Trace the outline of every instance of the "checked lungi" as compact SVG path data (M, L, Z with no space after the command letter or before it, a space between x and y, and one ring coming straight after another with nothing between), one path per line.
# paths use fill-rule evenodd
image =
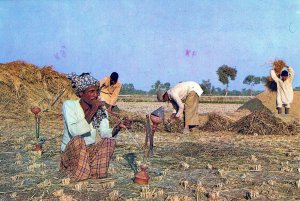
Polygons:
M68 176L78 181L79 181L91 178L102 178L107 177L107 173L109 165L110 160L115 148L116 143L114 139L105 138L95 144L87 146L85 143L84 138L80 136L76 136L68 143L65 150L61 155L61 163L60 167L61 171L65 172Z

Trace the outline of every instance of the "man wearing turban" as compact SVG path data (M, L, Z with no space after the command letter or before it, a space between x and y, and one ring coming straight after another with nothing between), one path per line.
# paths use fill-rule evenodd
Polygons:
M88 73L84 73L79 76L73 73L67 76L72 82L72 86L76 94L81 99L77 100L68 100L64 101L62 109L64 122L64 132L61 147L61 170L76 181L79 181L91 178L101 178L106 177L110 159L115 149L115 138L119 131L129 125L129 122L125 120L112 128L109 127L108 114L99 100L99 82ZM101 140L96 143L96 134L100 133Z

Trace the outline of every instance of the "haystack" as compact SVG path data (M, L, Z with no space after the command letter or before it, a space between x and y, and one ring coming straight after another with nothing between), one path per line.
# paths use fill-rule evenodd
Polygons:
M77 98L72 89L69 81L64 74L59 73L54 70L52 66L46 66L41 68L31 64L21 61L17 61L4 64L0 64L0 115L1 119L5 119L9 118L16 119L22 119L26 118L30 115L32 116L30 110L32 106L37 106L48 113L44 113L43 118L57 119L61 114L62 101L69 99L77 99Z
M228 130L228 129L232 122L230 119L224 116L222 116L216 113L210 113L208 116L208 120L201 128L202 130L214 132L215 131L224 131Z
M276 93L267 91L265 91L256 96L255 98L250 100L238 109L239 110L245 109L251 111L251 112L256 111L260 111L265 110L270 113L276 114L277 113L276 106ZM294 99L292 104L291 105L290 114L288 115L279 115L279 117L283 120L294 120L299 121L300 119L300 91L294 91Z
M287 123L283 121L279 118L275 116L271 113L264 110L262 111L255 111L252 113L242 118L234 123L230 126L230 130L235 131L242 134L249 134L270 135L281 135L298 134L300 130L300 125L296 122Z

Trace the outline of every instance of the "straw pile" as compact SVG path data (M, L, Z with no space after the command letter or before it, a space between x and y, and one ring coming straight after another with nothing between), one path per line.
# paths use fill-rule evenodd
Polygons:
M244 110L249 110L250 112L257 111L267 110L269 112L275 114L277 113L276 106L276 93L275 93L267 91L261 93L254 98L245 103L245 104L238 109L239 111ZM296 120L298 119L300 123L300 109L299 111L300 105L300 91L294 91L294 99L292 105L291 103L291 107L289 115L284 115L279 117L283 119L288 118L292 120Z
M76 99L78 98L74 93L70 85L69 81L64 74L59 73L54 70L52 66L46 66L41 68L31 64L21 61L16 61L4 64L0 64L0 83L1 87L0 94L0 116L5 116L7 118L25 118L32 115L29 109L33 106L39 106L43 111L47 109L50 111L44 116L47 118L58 119L61 113L62 101L69 99ZM53 103L63 91L63 93L53 106Z
M230 126L230 130L235 131L242 134L250 134L267 135L271 134L280 135L284 135L295 134L299 133L300 129L300 125L297 122L287 123L276 117L271 113L266 111L256 111L242 118L234 123Z
M182 132L182 131L184 127L184 123L181 121L171 121L169 120L163 124L163 129L161 129L167 132L175 133ZM161 130L160 128L159 130Z
M276 92L277 90L277 83L273 80L271 76L266 77L263 81L265 86L268 90L272 92Z
M145 130L145 128L146 118L144 118L140 115L132 113L127 111L121 110L119 114L117 116L111 115L109 117L109 122L111 127L112 127L117 124L124 118L128 118L132 121L131 128L129 128L130 131L135 132L144 132Z
M274 62L273 60L272 66L273 64L273 69L274 69L277 76L280 77L281 72L284 67L287 67L286 63L282 60L275 60Z
M222 116L216 113L210 113L208 116L208 120L201 128L202 130L209 131L213 131L211 132L218 131L224 131L228 130L229 126L233 123L232 122L229 118L225 117Z

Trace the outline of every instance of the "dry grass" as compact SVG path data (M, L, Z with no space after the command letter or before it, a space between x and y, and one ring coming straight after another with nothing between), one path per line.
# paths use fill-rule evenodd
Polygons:
M271 113L267 111L256 111L242 118L231 125L230 128L233 131L235 131L242 134L249 134L268 135L272 134L273 135L285 135L296 134L300 132L300 126L297 122L293 122L287 123L283 121L279 118L275 116Z
M278 78L280 78L280 75L283 68L287 67L286 63L282 60L278 59L279 60L275 60L272 62L272 66ZM269 76L265 78L267 79L265 80L264 80L266 88L273 92L277 91L277 85L275 81L273 80L271 76Z
M28 111L32 104L40 104L47 109L61 88L61 83L68 83L64 77L59 82L55 82L61 75L53 72L51 68L39 69L32 65L21 62L14 62L7 65L0 64L1 101L0 149L0 169L1 173L0 188L0 200L9 200L126 200L130 201L159 200L185 201L190 200L241 200L245 199L268 200L300 200L299 188L300 156L300 141L298 135L241 135L234 132L224 131L215 132L198 130L189 135L184 135L174 131L170 133L165 132L161 129L155 133L154 147L155 155L146 162L149 168L150 181L149 186L144 187L133 183L132 179L134 175L130 166L124 158L128 154L135 155L137 167L141 164L143 157L143 146L146 134L136 129L121 132L118 136L116 149L110 165L110 173L109 178L73 183L67 178L63 178L59 173L60 153L60 147L63 129L60 107L63 100L71 98L72 94L67 91L58 103L57 108L52 108L53 112L41 112L41 135L45 140L42 154L31 151L36 143L34 132L34 117ZM134 103L134 105L125 105L132 118L140 119L161 105L154 105ZM206 108L205 113L215 112L216 108L222 112L232 112L240 106L233 108L229 105L215 105L209 106L202 104L200 108ZM13 103L20 107L19 111L9 106ZM140 107L143 112L139 116L135 116ZM21 98L22 102L18 101L15 96ZM14 89L12 93L7 89ZM53 73L49 78L49 72Z
M208 120L201 128L202 130L207 131L212 131L210 132L219 131L224 131L228 130L229 127L232 122L230 119L219 114L215 113L212 113L208 114Z
M101 180L89 180L84 183L63 183L59 171L59 149L61 141L62 125L61 121L51 122L46 120L42 122L42 136L47 139L43 148L44 152L41 157L35 156L31 150L35 142L34 137L34 121L32 117L27 126L14 122L17 128L12 132L4 132L1 136L0 154L2 178L0 185L1 191L0 198L5 199L20 199L31 200L52 199L55 194L59 200L96 200L145 200L145 196L154 200L170 200L174 199L185 200L208 200L215 195L221 200L244 199L245 196L256 196L256 199L265 200L300 199L300 194L297 186L300 164L300 141L296 135L289 136L271 135L266 136L242 135L226 131L217 132L197 131L189 135L185 135L175 132L170 133L158 131L155 135L155 154L148 162L149 167L150 181L148 190L132 182L133 173L131 168L123 158L125 154L132 153L136 155L137 164L141 164L145 136L144 132L122 132L118 137L118 143L110 167L116 171L107 179Z
M276 59L278 60L274 60L272 63L272 65L277 76L279 77L281 72L283 68L287 67L286 63L282 60L280 59Z

